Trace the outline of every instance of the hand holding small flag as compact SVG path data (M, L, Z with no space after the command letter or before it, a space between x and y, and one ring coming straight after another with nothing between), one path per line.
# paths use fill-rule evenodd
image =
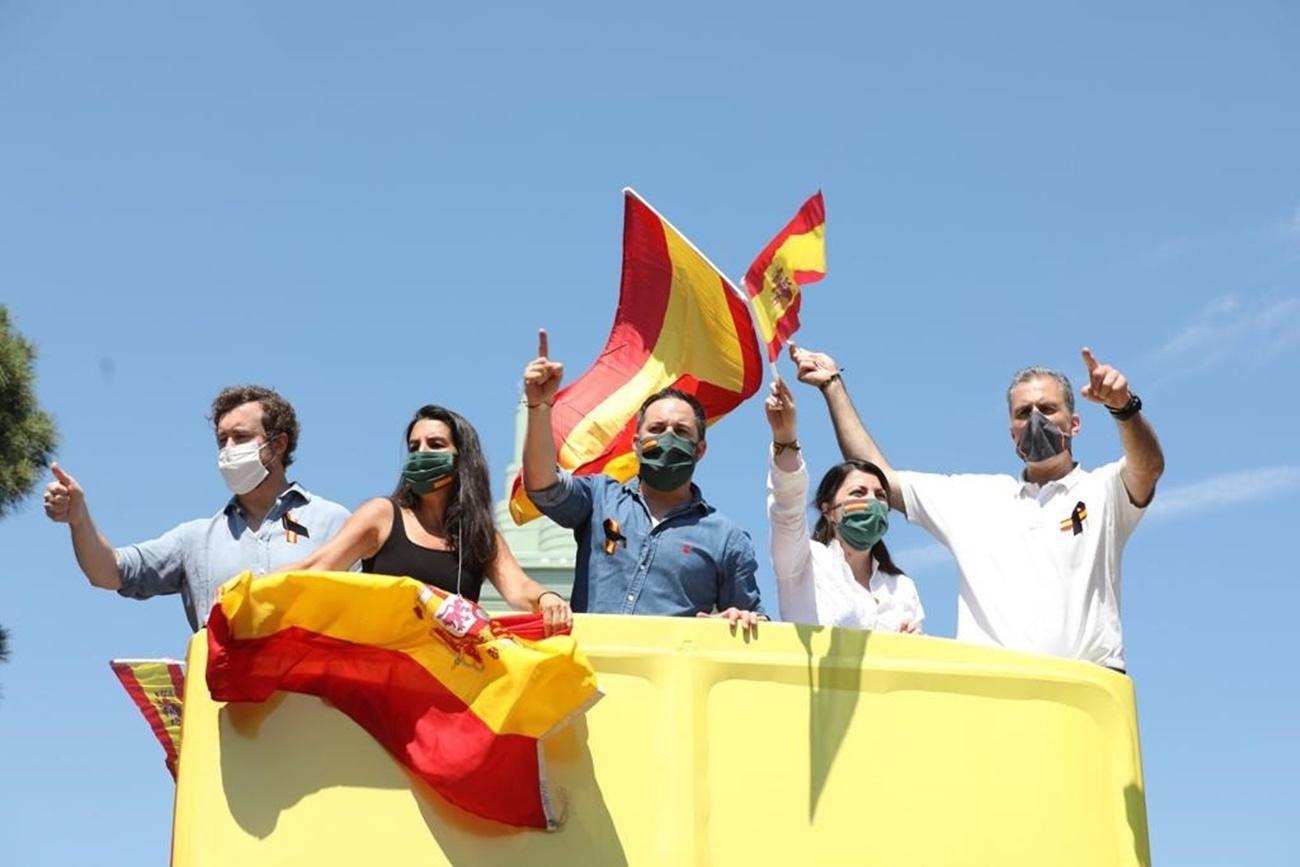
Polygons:
M822 389L841 373L840 368L831 356L798 347L792 343L789 347L789 356L798 368L797 377L800 382Z
M771 428L774 442L781 443L790 443L797 439L797 417L794 397L783 379L777 378L770 386L770 394L765 401L765 410L768 422Z

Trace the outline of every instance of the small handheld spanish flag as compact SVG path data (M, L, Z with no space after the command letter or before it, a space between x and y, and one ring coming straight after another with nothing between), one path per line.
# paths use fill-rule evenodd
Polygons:
M177 772L184 687L184 672L182 662L170 659L117 659L110 662L112 670L148 723L164 751L166 767L175 779Z
M799 327L799 314L802 287L823 278L826 272L824 200L820 191L804 203L795 216L756 258L745 275L744 284L753 306L760 335L767 344L769 361L775 361L784 345Z

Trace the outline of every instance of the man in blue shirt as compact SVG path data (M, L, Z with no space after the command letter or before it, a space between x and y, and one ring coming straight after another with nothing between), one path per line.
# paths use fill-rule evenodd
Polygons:
M550 412L562 378L563 365L548 358L546 333L540 332L539 356L526 366L524 378L528 414L523 457L523 481L530 498L542 512L562 526L574 529L579 546L571 606L577 612L693 616L721 616L748 629L764 618L755 577L757 562L749 535L710 506L690 480L696 464L706 451L704 409L694 396L669 387L647 398L638 413L634 447L640 462L639 478L623 484L603 474L576 477L557 468Z
M205 622L222 583L247 569L262 575L300 560L335 534L348 517L348 511L338 504L313 495L285 477L298 441L299 426L292 406L275 391L254 385L223 389L211 406L218 448L218 467L234 496L216 516L185 522L153 540L115 549L94 526L82 488L73 477L55 463L52 468L55 478L44 494L45 512L52 520L68 524L78 564L93 586L115 591L126 597L141 599L180 592L190 626L197 631Z

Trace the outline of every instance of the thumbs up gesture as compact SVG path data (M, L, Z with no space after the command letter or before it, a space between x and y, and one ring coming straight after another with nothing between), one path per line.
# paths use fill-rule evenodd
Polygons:
M50 466L55 479L47 486L44 496L44 507L46 515L53 521L75 525L84 521L88 515L83 488L75 479L56 463Z
M538 355L525 368L523 376L526 402L530 405L552 404L563 377L563 364L549 359L548 352L548 337L545 329L540 329L538 339Z
M1099 363L1092 354L1088 347L1083 347L1082 356L1088 372L1089 382L1081 390L1082 396L1094 402L1103 404L1111 409L1121 409L1128 405L1131 395L1126 377L1113 366Z

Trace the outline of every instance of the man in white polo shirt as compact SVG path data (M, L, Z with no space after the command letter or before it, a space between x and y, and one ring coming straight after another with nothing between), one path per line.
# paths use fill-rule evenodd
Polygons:
M1071 443L1082 427L1068 378L1060 372L1038 367L1024 368L1014 376L1007 394L1010 417L1010 437L1025 466L1020 478L1009 475L944 475L893 470L863 424L848 395L837 365L828 355L790 347L801 381L818 387L825 397L844 458L868 460L883 468L890 482L891 506L931 533L952 552L961 574L957 639L1090 661L1122 671L1125 667L1120 616L1121 559L1124 545L1152 499L1165 463L1159 443L1125 377L1113 367L1098 363L1086 347L1082 352L1089 380L1081 395L1108 408L1117 425L1125 457L1089 472L1073 461Z

